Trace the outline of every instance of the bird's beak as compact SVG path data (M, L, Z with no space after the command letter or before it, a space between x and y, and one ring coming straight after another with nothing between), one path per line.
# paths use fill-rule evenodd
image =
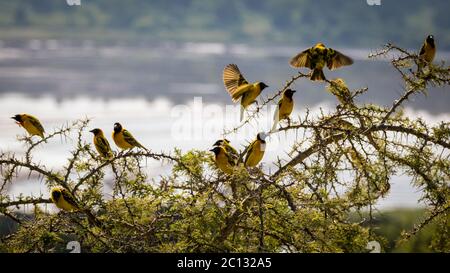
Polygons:
M10 117L10 118L15 120L15 117Z
M296 93L297 91L296 90L292 90L292 93Z
M92 133L94 134L95 133L95 129L88 131Z
M210 149L209 151L214 152L214 149Z

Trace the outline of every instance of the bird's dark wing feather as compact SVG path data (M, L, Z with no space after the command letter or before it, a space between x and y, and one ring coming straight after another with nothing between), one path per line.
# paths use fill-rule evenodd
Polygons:
M332 49L328 49L331 50L331 55L327 63L327 67L331 70L344 66L353 64L353 60L349 57L343 54L338 51Z
M100 145L100 148L103 154L106 155L110 152L111 149L110 146L109 142L104 138L102 137L100 137L98 141L99 141Z
M244 163L244 165L247 161L253 150L254 146L254 145L257 140L254 140L246 149L246 151L244 151L245 158Z
M305 67L312 69L313 69L311 62L311 49L307 49L299 53L291 59L289 63L290 63L291 66L296 68Z
M242 85L247 84L248 84L248 81L244 78L237 65L235 64L229 64L224 68L223 73L223 79L224 85L226 89L231 96L235 93L237 88Z
M74 199L70 193L65 189L63 189L62 191L61 189L62 198L63 196L64 200L73 206L77 208L79 208L79 206Z
M38 129L43 132L45 132L45 131L42 125L39 120L38 120L35 118L31 116L28 116L29 120L32 124L32 125Z
M425 44L423 44L420 51L419 55L421 55L425 54Z
M129 131L125 130L124 129L123 134L124 140L128 143L134 146L141 147L143 147L132 135Z

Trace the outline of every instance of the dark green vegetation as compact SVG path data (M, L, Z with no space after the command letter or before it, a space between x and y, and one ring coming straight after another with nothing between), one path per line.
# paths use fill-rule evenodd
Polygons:
M448 12L450 8L450 2L434 0L429 1L413 0L407 1L381 0L382 6L369 6L365 0L262 0L216 0L212 1L196 0L175 0L171 1L159 0L132 0L128 1L116 0L97 0L93 1L81 0L82 6L68 6L64 0L16 0L0 2L0 39L17 38L79 38L109 40L136 40L155 41L164 40L187 41L208 41L256 43L271 44L276 43L309 45L320 41L338 46L357 47L378 47L387 41L413 48L420 44L425 36L432 32L436 37L441 47L450 45Z
M411 230L418 221L419 220L425 217L425 211L422 209L403 209L391 209L382 211L375 214L374 217L377 221L377 229L373 232L385 238L386 242L385 246L382 252L432 252L430 246L433 234L436 232L436 225L432 224L423 230L419 232L407 242L401 242L401 233L405 230ZM18 226L15 222L8 218L0 215L0 237L3 237L16 231ZM354 214L351 218L355 220L360 218ZM62 246L59 251L66 251Z

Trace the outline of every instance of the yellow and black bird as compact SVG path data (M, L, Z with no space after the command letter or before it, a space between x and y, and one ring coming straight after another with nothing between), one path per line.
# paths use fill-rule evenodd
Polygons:
M90 131L90 132L94 134L93 142L96 149L100 156L104 158L109 159L113 157L113 153L109 143L104 134L102 130L98 128L96 128Z
M257 138L246 148L243 154L244 156L245 154L244 166L247 167L255 167L262 159L264 155L266 147L266 142L265 140L267 136L267 134L263 132L257 134Z
M15 120L18 125L23 127L31 136L35 136L33 135L39 136L44 139L44 135L45 131L40 121L35 117L31 115L27 114L18 114L10 118Z
M290 123L290 115L292 112L294 107L293 94L297 91L290 89L286 89L283 93L281 98L278 103L274 116L274 123L271 132L274 132L279 121L287 119Z
M421 71L424 66L433 62L436 52L436 44L433 35L428 35L423 44L419 53L419 58L422 62L423 63L419 63L419 71Z
M226 139L219 139L221 140L217 140L213 145L215 147L223 147L225 150L234 161L236 163L237 163L239 158L239 154L235 148L231 146L230 141Z
M75 200L70 192L66 189L60 186L56 187L51 190L51 199L54 204L59 208L66 211L79 211L80 207Z
M322 69L326 66L331 70L336 69L340 67L353 64L353 60L349 57L343 54L338 51L331 48L327 48L323 43L317 43L316 45L299 53L290 60L290 65L296 68L305 67L313 70L310 79L313 81L321 81L326 80L325 76Z
M233 173L233 169L235 165L235 161L225 149L223 146L215 146L214 148L210 150L210 151L214 152L215 156L215 162L218 168L227 174L231 174Z
M137 147L147 150L149 150L146 148L135 139L130 132L123 128L121 124L117 122L114 125L114 129L112 135L112 137L116 145L123 150L130 149Z
M240 119L242 122L244 111L249 105L255 102L257 103L256 99L264 89L268 87L265 83L259 82L249 83L243 76L236 64L229 64L224 68L223 73L223 79L224 85L229 94L230 94L234 103L240 100L241 108L240 115Z
M77 212L81 211L87 215L89 223L98 227L102 224L97 219L90 211L86 209L82 209L73 196L68 190L61 186L59 186L52 188L50 199L59 209L70 212Z
M331 80L331 84L327 86L327 90L335 96L336 96L342 106L353 106L354 104L353 100L352 95L344 80L340 78L336 78L338 79Z

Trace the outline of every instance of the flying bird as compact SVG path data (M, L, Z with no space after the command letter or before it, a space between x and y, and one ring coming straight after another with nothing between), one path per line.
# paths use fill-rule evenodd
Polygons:
M114 125L114 129L112 135L112 137L116 145L123 150L130 149L137 147L147 150L149 150L146 148L135 139L130 132L123 128L121 124L117 122Z
M109 159L113 157L113 153L109 143L105 136L102 130L98 128L96 128L90 131L90 132L94 134L93 142L96 149L100 156L104 158Z
M265 83L259 82L249 83L243 76L236 64L228 64L223 71L223 79L224 85L226 89L232 98L233 102L236 102L240 100L241 107L240 114L240 120L242 121L245 109L251 104L256 102L257 104L256 99L264 89L268 87Z
M40 121L35 117L31 115L27 114L18 114L10 118L15 120L18 125L22 127L32 136L37 135L35 136L39 136L44 139L44 135L45 131Z
M322 81L326 80L325 76L323 72L323 69L326 65L331 71L340 67L353 64L353 60L349 57L343 54L338 51L331 48L327 48L323 43L317 43L316 45L299 53L290 60L290 65L296 68L305 67L313 70L310 79L313 81Z
M290 123L290 114L292 113L294 105L293 96L293 94L297 91L290 89L286 89L283 93L281 98L278 103L274 116L274 123L271 132L274 132L279 121L287 119Z

